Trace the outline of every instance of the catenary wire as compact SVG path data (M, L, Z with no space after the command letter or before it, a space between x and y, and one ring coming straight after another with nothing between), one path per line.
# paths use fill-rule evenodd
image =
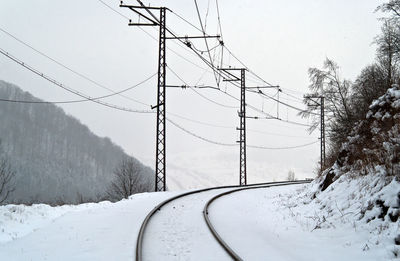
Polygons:
M182 59L200 69L205 69L205 68L193 62L187 58L182 55L171 48L167 46L166 48ZM105 1L97 0L101 3L106 7L113 11L115 13L119 15L129 21L131 19L123 14L104 2ZM158 41L157 38L152 35L144 29L140 27L138 27L139 29L152 39L156 41ZM188 50L180 45L177 45L180 47L184 49L184 50ZM171 9L170 11L172 12Z
M281 104L298 111L301 112L305 112L306 110L296 107L287 103L281 101L271 96L266 94L262 91L261 90L255 91L251 90L247 90L247 91L259 94L260 95L267 97L267 98L275 101ZM316 115L320 115L321 114L310 112L310 114Z
M251 70L240 60L224 45L223 44L223 48L225 48L230 54L233 57L240 63L250 72L255 76L266 84L270 86L272 86L273 85L269 83L256 74ZM216 73L216 72L221 75L222 75L224 71L218 72L217 69L200 54L195 50L191 48L190 48L202 61ZM273 116L261 111L253 106L247 105L249 107L266 115L281 121L296 125L309 127L310 125L294 122L287 120L286 121ZM140 0L137 1L145 8L145 9L155 20L155 21L159 23L159 19L150 11L146 8ZM166 29L169 33L175 37L176 37L176 34L174 33L167 27ZM238 100L237 98L221 90L221 91L227 95L228 95L235 98L234 99ZM177 39L182 43L185 44L181 39ZM233 83L231 84L233 84L238 87L238 86Z
M225 143L212 140L209 139L201 136L193 132L188 130L180 125L171 120L167 118L167 121L179 129L188 134L199 139L212 144L218 145L231 147L238 146L238 144L236 143ZM261 146L251 145L247 145L247 147L251 148L267 150L284 150L300 148L312 145L318 142L319 141L315 141L315 142L294 146L282 147L271 147Z
M178 124L171 120L167 118L167 121L179 129L190 135L195 137L206 142L217 145L233 147L238 145L235 143L224 143L216 141L211 140L207 138L205 138L190 131L184 128Z
M173 74L188 88L193 91L198 95L204 99L205 99L210 102L220 106L222 107L229 108L238 108L238 106L232 106L223 104L215 101L211 99L210 99L193 88L196 88L196 86L193 87L188 85L175 71L171 69L171 67L167 65L167 67L172 74Z
M206 34L202 21L198 5L197 0L194 0L194 1L196 8L199 20L203 34L205 43L207 50L207 51L212 67L214 67L214 64L212 59L211 56L210 50L206 36ZM216 72L214 69L214 75L217 86L219 86L219 84Z
M65 65L57 60L53 58L41 51L33 47L33 46L18 38L2 28L0 28L0 32L1 31L10 37L42 56L46 58L60 66L74 74L88 81L101 88L105 89L109 91L114 92L113 90L103 85L83 74L75 70L70 67ZM148 106L147 105L147 104L122 94L117 94L120 96L140 104Z
M295 149L305 147L318 143L320 141L316 141L309 143L295 146L285 147L267 147L263 146L247 145L247 147L252 148L258 149L271 150L282 150Z
M135 88L143 84L154 77L158 73L154 73L154 74L142 81L130 87L117 92L114 92L110 94L92 98L88 99L73 100L63 101L30 101L24 100L6 99L0 98L0 101L10 102L17 103L22 103L43 104L62 104L77 103L90 101L103 99L107 98L126 92Z
M87 95L73 89L61 83L50 77L30 66L29 65L13 56L9 53L0 48L0 53L28 70L55 85L63 89L80 97L96 103L107 107L112 108L123 111L139 113L154 113L153 111L147 110L142 110L132 109L116 105L99 100L93 100L93 97L91 97Z

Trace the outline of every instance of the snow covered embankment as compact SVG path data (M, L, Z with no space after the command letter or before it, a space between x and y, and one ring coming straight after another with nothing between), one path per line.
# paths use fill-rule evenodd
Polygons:
M289 206L295 211L299 206L298 199L305 205L301 210L301 214L307 214L312 221L313 230L334 228L340 226L351 225L349 228L361 233L367 231L368 233L362 246L363 251L379 252L380 257L384 256L386 260L400 257L400 137L400 91L398 86L394 85L387 93L373 102L365 120L359 123L343 145L338 158L334 165L313 182L313 187L305 191L298 197L288 198Z

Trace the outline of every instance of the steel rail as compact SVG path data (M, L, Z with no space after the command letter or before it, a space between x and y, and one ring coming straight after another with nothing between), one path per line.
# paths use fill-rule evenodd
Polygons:
M295 181L279 182L254 186L248 187L244 187L224 192L215 196L208 201L205 206L203 210L203 216L207 225L214 237L229 255L234 260L238 261L242 261L243 259L227 244L217 232L215 228L212 224L208 216L209 212L209 206L217 199L230 194L246 190L254 189L267 188L279 186L291 185L308 183L312 182L309 180L303 180L299 181Z
M244 186L234 185L215 187L208 188L195 190L183 193L175 196L163 201L153 208L147 215L143 221L139 231L136 244L135 259L137 261L141 261L143 257L142 253L144 233L147 226L152 216L163 207L174 200L198 193L200 193L218 189L226 189L242 187L240 188L246 188L255 186L270 185L276 184L276 185L289 183L287 181L281 181L279 182L269 182L263 183L249 184ZM290 182L291 184L295 182Z

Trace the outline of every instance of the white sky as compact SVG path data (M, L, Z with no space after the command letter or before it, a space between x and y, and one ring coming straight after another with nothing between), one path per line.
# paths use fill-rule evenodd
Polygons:
M285 92L301 98L309 83L307 71L308 67L320 67L327 56L340 64L342 77L353 80L363 67L373 62L375 50L372 42L380 30L379 14L374 13L375 8L384 1L372 0L334 0L236 1L220 0L219 4L224 41L227 47L251 69L272 84L279 84ZM1 0L0 5L0 27L65 65L116 91L126 88L143 80L157 71L158 43L138 28L127 26L127 20L96 0L80 1L76 0L62 1L39 0L33 1ZM205 180L211 183L237 183L239 178L239 149L208 144L189 135L171 125L167 125L167 181L171 187L193 187ZM155 114L137 114L113 110L90 102L78 104L62 105L66 112L78 118L99 136L108 136L130 154L154 168L155 148ZM229 129L201 125L170 115L170 118L187 129L209 139L226 143L234 143L238 138L238 133L235 129L238 125L237 109L221 107L204 99L191 90L167 89L167 111L199 121L233 127ZM286 178L289 169L293 169L298 177L312 177L319 157L319 144L293 150L266 150L248 149L248 182ZM30 65L70 87L94 97L109 93L32 51L0 31L0 47ZM294 146L317 141L318 133L308 134L306 128L272 120L248 120L248 129L270 133L248 132L248 144L275 147ZM0 55L0 79L14 83L38 97L50 101L79 99L42 79L4 57ZM189 84L202 83L215 85L212 74L203 70L184 60L171 51L167 49L167 65ZM171 1L143 1L154 6L164 5L199 27L194 1L175 0ZM151 105L156 103L156 77L125 95ZM209 6L207 29L208 34L216 34L217 22L215 1L198 0L200 10L204 23L208 2ZM200 33L168 11L167 16L167 26L180 35L199 35ZM276 103L248 93L248 103L276 116ZM238 107L238 102L213 90L197 90L204 96L220 103ZM169 40L167 46L204 69L205 65L185 48ZM150 108L121 97L111 97L107 102L131 108L144 109ZM296 116L296 112L281 105L279 109L281 119L307 123ZM120 12L136 21L135 13L118 7L120 1L102 0ZM169 70L167 74L167 84L183 84ZM235 87L223 84L222 89L239 98L239 93ZM302 105L292 98L281 93L282 100L300 108ZM237 63L225 53L224 63L237 67ZM158 37L157 28L143 28L152 35ZM205 49L203 40L194 40L194 44L200 49ZM248 108L248 116L260 115ZM246 82L250 85L253 77L249 76ZM274 95L275 91L270 90L267 94ZM210 40L210 47L216 43ZM125 3L136 4L133 0Z

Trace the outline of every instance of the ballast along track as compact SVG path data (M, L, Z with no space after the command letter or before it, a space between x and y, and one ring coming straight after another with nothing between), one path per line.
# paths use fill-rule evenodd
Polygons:
M300 181L277 182L261 185L257 185L249 187L241 187L241 188L228 191L219 194L210 199L206 204L203 211L203 215L207 225L213 235L218 242L223 248L234 260L240 261L244 260L223 240L223 239L218 233L215 228L212 224L208 216L209 212L209 208L212 203L216 200L224 196L234 193L246 190L257 189L268 188L278 186L282 186L298 184L310 183L310 180L302 180Z
M135 257L136 261L140 261L143 260L142 250L143 244L144 233L149 222L154 215L162 208L168 204L174 201L191 195L209 191L213 190L228 189L235 189L219 194L208 201L203 211L208 211L207 208L212 202L214 200L227 194L247 189L251 189L268 187L284 185L301 184L311 182L309 181L283 181L281 182L273 182L252 184L241 186L235 185L215 187L196 190L187 192L170 198L160 203L151 210L147 215L141 225L138 235L136 245ZM237 260L242 260L234 257L236 255L228 246L216 232L214 228L209 221L207 222L208 217L206 218L207 212L202 213L206 219L206 222L211 232L217 240L222 246L225 251L232 257Z

